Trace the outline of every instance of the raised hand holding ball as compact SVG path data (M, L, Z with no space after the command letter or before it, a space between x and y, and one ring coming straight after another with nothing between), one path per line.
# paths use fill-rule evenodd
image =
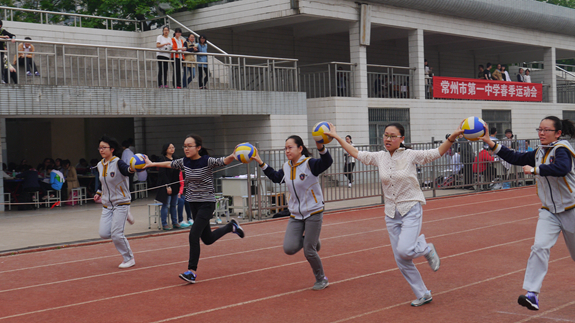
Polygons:
M140 172L144 170L146 165L146 156L142 154L138 153L133 156L130 160L130 168L133 170Z
M481 137L485 135L485 129L486 123L480 118L473 116L464 120L460 128L463 130L463 135L467 140L472 141L477 141Z
M331 129L329 123L325 121L322 121L318 123L312 128L312 135L314 139L317 143L326 144L330 143L331 142L333 138L325 134L324 132L329 132Z
M235 150L234 151L234 155L235 159L243 163L247 163L251 162L257 153L257 149L252 145L251 144L246 142L247 143L242 143L236 146Z

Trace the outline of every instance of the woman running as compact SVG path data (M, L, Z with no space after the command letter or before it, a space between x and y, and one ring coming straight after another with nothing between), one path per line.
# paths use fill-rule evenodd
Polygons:
M123 261L118 267L122 269L131 267L135 265L135 260L129 244L124 234L125 224L127 220L133 225L133 219L130 214L130 205L131 197L129 189L129 175L135 173L127 164L115 155L119 150L119 146L116 140L105 136L100 139L98 150L103 159L97 165L101 187L94 196L94 201L103 205L102 213L100 221L99 234L103 239L107 239L111 238L116 248L123 257Z
M213 168L230 164L235 159L233 154L226 157L214 158L208 156L207 149L202 146L202 137L191 134L185 139L183 148L186 157L169 161L152 163L146 156L146 167L153 167L174 168L185 172L186 199L190 205L194 222L190 230L189 237L190 252L187 271L178 276L189 283L195 283L197 277L196 273L200 255L200 238L206 245L210 245L229 232L235 233L243 239L244 231L236 220L232 219L228 224L212 231L210 225L210 220L215 209L215 198L213 182Z
M519 296L518 303L531 310L539 310L538 297L543 281L548 269L550 250L556 243L561 231L568 249L573 260L575 260L575 197L571 190L575 185L575 172L573 166L575 151L568 141L559 139L567 135L571 137L575 134L575 127L572 121L562 120L554 116L548 116L541 121L537 131L541 144L537 150L519 153L495 142L487 135L479 138L488 144L493 153L509 163L515 165L523 165L523 173L535 175L538 194L542 204L539 214L535 235L535 240L528 261L524 279L523 288L527 291L526 295Z
M317 290L325 289L329 285L328 278L325 276L322 263L318 253L320 246L319 238L323 219L324 204L322 191L319 183L318 176L330 167L333 161L331 156L323 144L316 143L320 155L320 159L309 158L310 154L299 136L292 135L285 141L285 153L288 160L278 172L263 162L258 153L254 158L264 172L266 176L276 183L285 183L290 193L290 198L288 202L288 208L291 214L286 231L283 244L284 252L289 255L293 255L303 248L305 256L312 268L316 281L312 289Z
M417 178L417 165L429 163L445 154L463 131L459 129L454 132L437 149L423 150L415 150L407 149L403 144L405 137L405 129L401 124L393 123L386 126L383 138L386 151L373 152L359 151L339 136L334 125L330 123L331 131L324 133L337 140L344 149L352 156L364 164L378 166L384 194L385 206L386 224L392 248L396 262L400 270L410 285L417 298L411 302L411 306L420 306L432 301L431 291L427 289L418 270L412 260L424 255L433 271L438 271L440 264L440 259L433 244L425 241L424 235L420 233L422 226L422 205L426 203Z

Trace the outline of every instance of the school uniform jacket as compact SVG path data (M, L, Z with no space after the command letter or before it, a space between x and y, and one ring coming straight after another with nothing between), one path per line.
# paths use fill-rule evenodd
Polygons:
M95 193L101 195L102 203L105 208L112 208L119 205L130 205L131 197L129 189L129 179L128 175L130 174L129 167L124 161L117 157L113 157L109 162L105 162L105 160L100 161L97 165L101 184L101 188Z
M536 150L523 153L515 152L497 143L493 149L496 154L503 159L508 162L515 165L529 165L534 167L538 195L542 203L542 208L546 209L553 213L560 213L570 209L575 208L575 194L572 189L575 189L575 170L572 160L575 155L575 151L568 141L561 140L544 147L540 147Z
M312 215L320 213L324 211L324 204L323 195L319 181L318 176L330 167L334 160L326 149L320 152L320 159L316 159L302 156L295 165L290 161L286 162L280 171L276 171L271 167L265 164L262 168L267 177L276 183L285 183L290 193L290 198L288 202L288 208L293 218L301 220L305 219Z

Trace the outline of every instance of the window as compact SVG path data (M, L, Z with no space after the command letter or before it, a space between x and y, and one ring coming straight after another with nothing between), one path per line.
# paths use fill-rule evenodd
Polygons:
M567 119L572 121L575 122L575 111L565 110L563 110L563 119Z
M368 112L369 118L369 136L370 144L375 145L383 145L382 138L386 126L391 123L400 123L405 129L405 142L408 143L411 141L410 136L410 113L409 109L376 108L369 108Z
M504 132L507 129L512 129L511 124L511 110L482 110L482 118L488 125L489 129L495 127L497 130L497 138L502 140L505 136Z

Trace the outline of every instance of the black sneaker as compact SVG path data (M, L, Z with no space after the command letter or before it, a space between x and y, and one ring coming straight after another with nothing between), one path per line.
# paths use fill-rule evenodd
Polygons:
M188 270L184 273L180 274L179 277L186 282L194 284L196 281L196 279L197 275L193 273L194 272Z
M231 222L232 228L232 232L236 234L241 238L244 238L245 235L243 230L239 224L235 219L231 219L230 224Z
M518 299L518 304L528 308L530 310L539 310L537 293L529 292L525 295L520 295Z

